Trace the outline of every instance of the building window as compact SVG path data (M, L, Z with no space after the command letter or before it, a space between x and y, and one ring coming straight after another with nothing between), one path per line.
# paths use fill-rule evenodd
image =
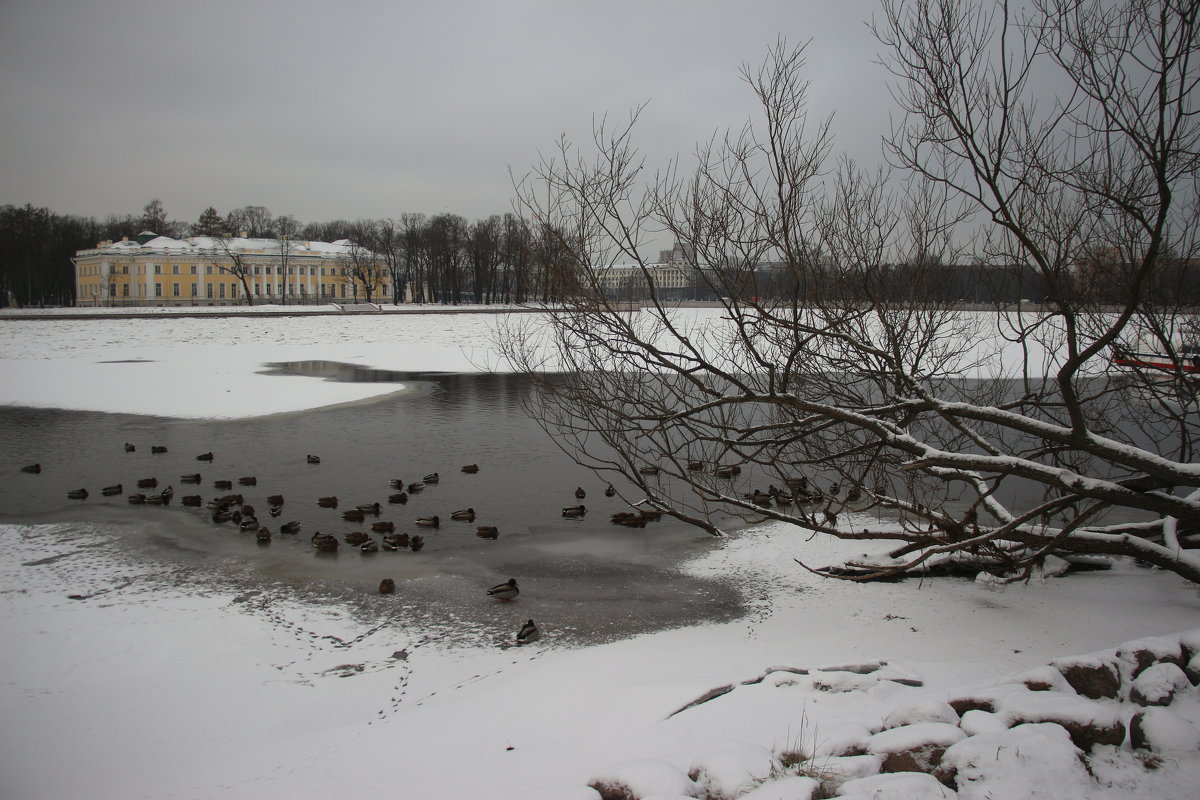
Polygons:
M197 266L195 265L191 265L190 270L190 274L195 275L197 274Z
M272 284L269 283L265 285L266 290L266 294L268 297L272 295Z
M162 284L157 282L155 284L155 297L162 297Z
M207 265L209 266L206 266L206 274L210 275L213 274L213 268L211 265Z
M173 265L172 268L172 273L178 275L179 273L179 265Z
M226 285L222 282L219 286L219 297L223 299L226 297Z
M159 275L157 274L161 274L161 266L159 265L154 265L154 274Z
M193 283L191 286L191 297L198 297L198 285Z
M180 297L180 283L173 283L173 288L172 297Z
M129 284L122 284L122 297L129 297Z
M122 274L128 275L129 273L129 269L128 265L124 265L121 269Z
M115 284L109 284L109 297L115 297L116 292L116 288Z
M261 284L255 282L254 287L254 294L257 296L261 296L262 293L261 288Z
M214 295L213 283L212 285L211 283L206 285L206 294L207 298L212 299Z
M253 274L255 275L259 275L260 273L260 267L256 264L253 268Z

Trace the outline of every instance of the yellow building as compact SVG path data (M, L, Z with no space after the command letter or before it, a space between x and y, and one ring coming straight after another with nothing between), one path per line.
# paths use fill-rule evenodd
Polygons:
M361 302L369 298L376 302L391 302L390 278L382 260L348 240L325 242L234 237L191 237L180 240L145 232L134 239L99 243L95 248L78 251L74 259L76 282L76 306L174 306L246 304L248 292L254 304Z

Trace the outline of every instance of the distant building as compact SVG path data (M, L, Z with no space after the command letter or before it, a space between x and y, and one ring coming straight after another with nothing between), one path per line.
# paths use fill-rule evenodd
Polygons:
M345 239L331 243L285 239L191 237L181 240L144 232L136 238L99 243L95 248L77 251L74 258L77 306L168 306L244 304L247 287L254 303L320 303L365 301L366 283L370 282L372 300L391 300L390 276L373 254Z

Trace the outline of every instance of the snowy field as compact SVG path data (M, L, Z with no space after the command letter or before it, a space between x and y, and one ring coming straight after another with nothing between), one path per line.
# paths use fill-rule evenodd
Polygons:
M1181 579L1130 564L997 590L958 579L863 585L817 579L793 562L831 563L863 545L809 540L794 530L766 524L735 535L679 567L686 575L734 578L753 611L735 622L685 627L592 647L568 648L555 642L553 620L540 620L542 639L518 648L510 637L489 647L458 647L380 624L382 603L405 603L399 594L318 605L271 587L199 582L149 554L134 560L119 555L97 528L65 523L0 526L0 798L537 798L569 800L601 797L588 783L627 787L628 798L815 798L816 776L836 797L911 800L930 798L1185 798L1200 787L1200 694L1178 665L1200 649L1200 596ZM328 359L392 370L476 371L497 366L490 343L493 315L196 319L0 320L0 404L230 419L366 400L396 387L258 375L266 363ZM1120 684L1112 698L1085 698L1047 664L1111 667ZM1084 744L1078 729L1130 724L1136 712L1151 750L1135 749L1126 735L1115 743ZM957 791L914 769L935 749L956 772ZM1163 662L1139 672L1138 653L1155 653ZM916 753L916 767L897 767L899 755ZM1198 657L1186 673L1197 681Z

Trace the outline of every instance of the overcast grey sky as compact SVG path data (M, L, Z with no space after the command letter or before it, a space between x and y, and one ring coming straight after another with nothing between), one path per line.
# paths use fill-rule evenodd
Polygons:
M720 129L739 126L754 110L753 99L737 74L740 63L758 63L780 35L795 43L812 39L808 55L814 112L835 111L840 144L870 158L889 119L885 74L873 61L880 49L864 23L877 10L876 0L606 0L443 0L439 2L278 0L0 0L0 204L30 203L73 215L137 214L148 200L161 197L170 217L193 222L209 204L221 211L254 204L307 221L452 211L473 219L510 210L510 169L523 174L562 133L585 140L595 115L620 116L648 100L637 138L655 167Z

